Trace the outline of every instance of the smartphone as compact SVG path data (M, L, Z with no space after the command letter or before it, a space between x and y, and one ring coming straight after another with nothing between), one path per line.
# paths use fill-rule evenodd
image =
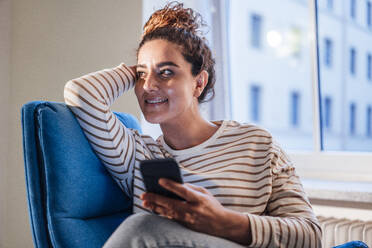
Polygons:
M148 192L159 194L168 197L181 200L185 200L174 193L167 190L158 184L158 180L161 178L169 179L182 184L183 182L178 163L172 158L166 158L164 159L158 159L144 160L140 162L140 168L146 189L147 193Z

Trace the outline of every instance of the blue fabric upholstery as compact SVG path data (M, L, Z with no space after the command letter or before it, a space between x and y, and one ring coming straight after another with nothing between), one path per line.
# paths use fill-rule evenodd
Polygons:
M22 121L24 156L27 193L31 225L35 247L80 247L101 247L115 229L131 212L132 202L126 197L109 175L93 151L74 116L66 105L62 103L36 101L25 104L22 108ZM115 113L127 127L140 130L140 126L134 117L124 113Z
M335 248L368 248L368 247L364 242L360 241L353 241L337 246L333 247Z

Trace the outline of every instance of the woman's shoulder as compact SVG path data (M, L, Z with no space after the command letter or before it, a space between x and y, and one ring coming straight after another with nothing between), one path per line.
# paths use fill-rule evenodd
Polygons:
M225 124L225 129L223 133L227 136L229 135L244 136L256 137L257 138L272 139L272 136L270 132L266 129L256 124L250 123L239 122L234 120L227 120L223 121Z

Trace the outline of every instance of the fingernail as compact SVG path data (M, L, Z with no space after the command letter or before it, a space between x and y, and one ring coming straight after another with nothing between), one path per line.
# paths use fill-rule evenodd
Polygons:
M167 185L168 183L167 179L163 178L160 178L159 180L159 184L163 185Z

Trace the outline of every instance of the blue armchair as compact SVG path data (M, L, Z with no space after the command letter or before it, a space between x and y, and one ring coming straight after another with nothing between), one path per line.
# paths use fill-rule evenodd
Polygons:
M109 175L93 151L73 114L65 104L61 103L37 101L25 104L22 108L22 123L24 156L27 194L31 226L35 247L70 247L88 248L101 247L118 225L132 212L130 199L125 196ZM120 113L115 113L122 122L128 127L141 130L137 120L131 115Z

